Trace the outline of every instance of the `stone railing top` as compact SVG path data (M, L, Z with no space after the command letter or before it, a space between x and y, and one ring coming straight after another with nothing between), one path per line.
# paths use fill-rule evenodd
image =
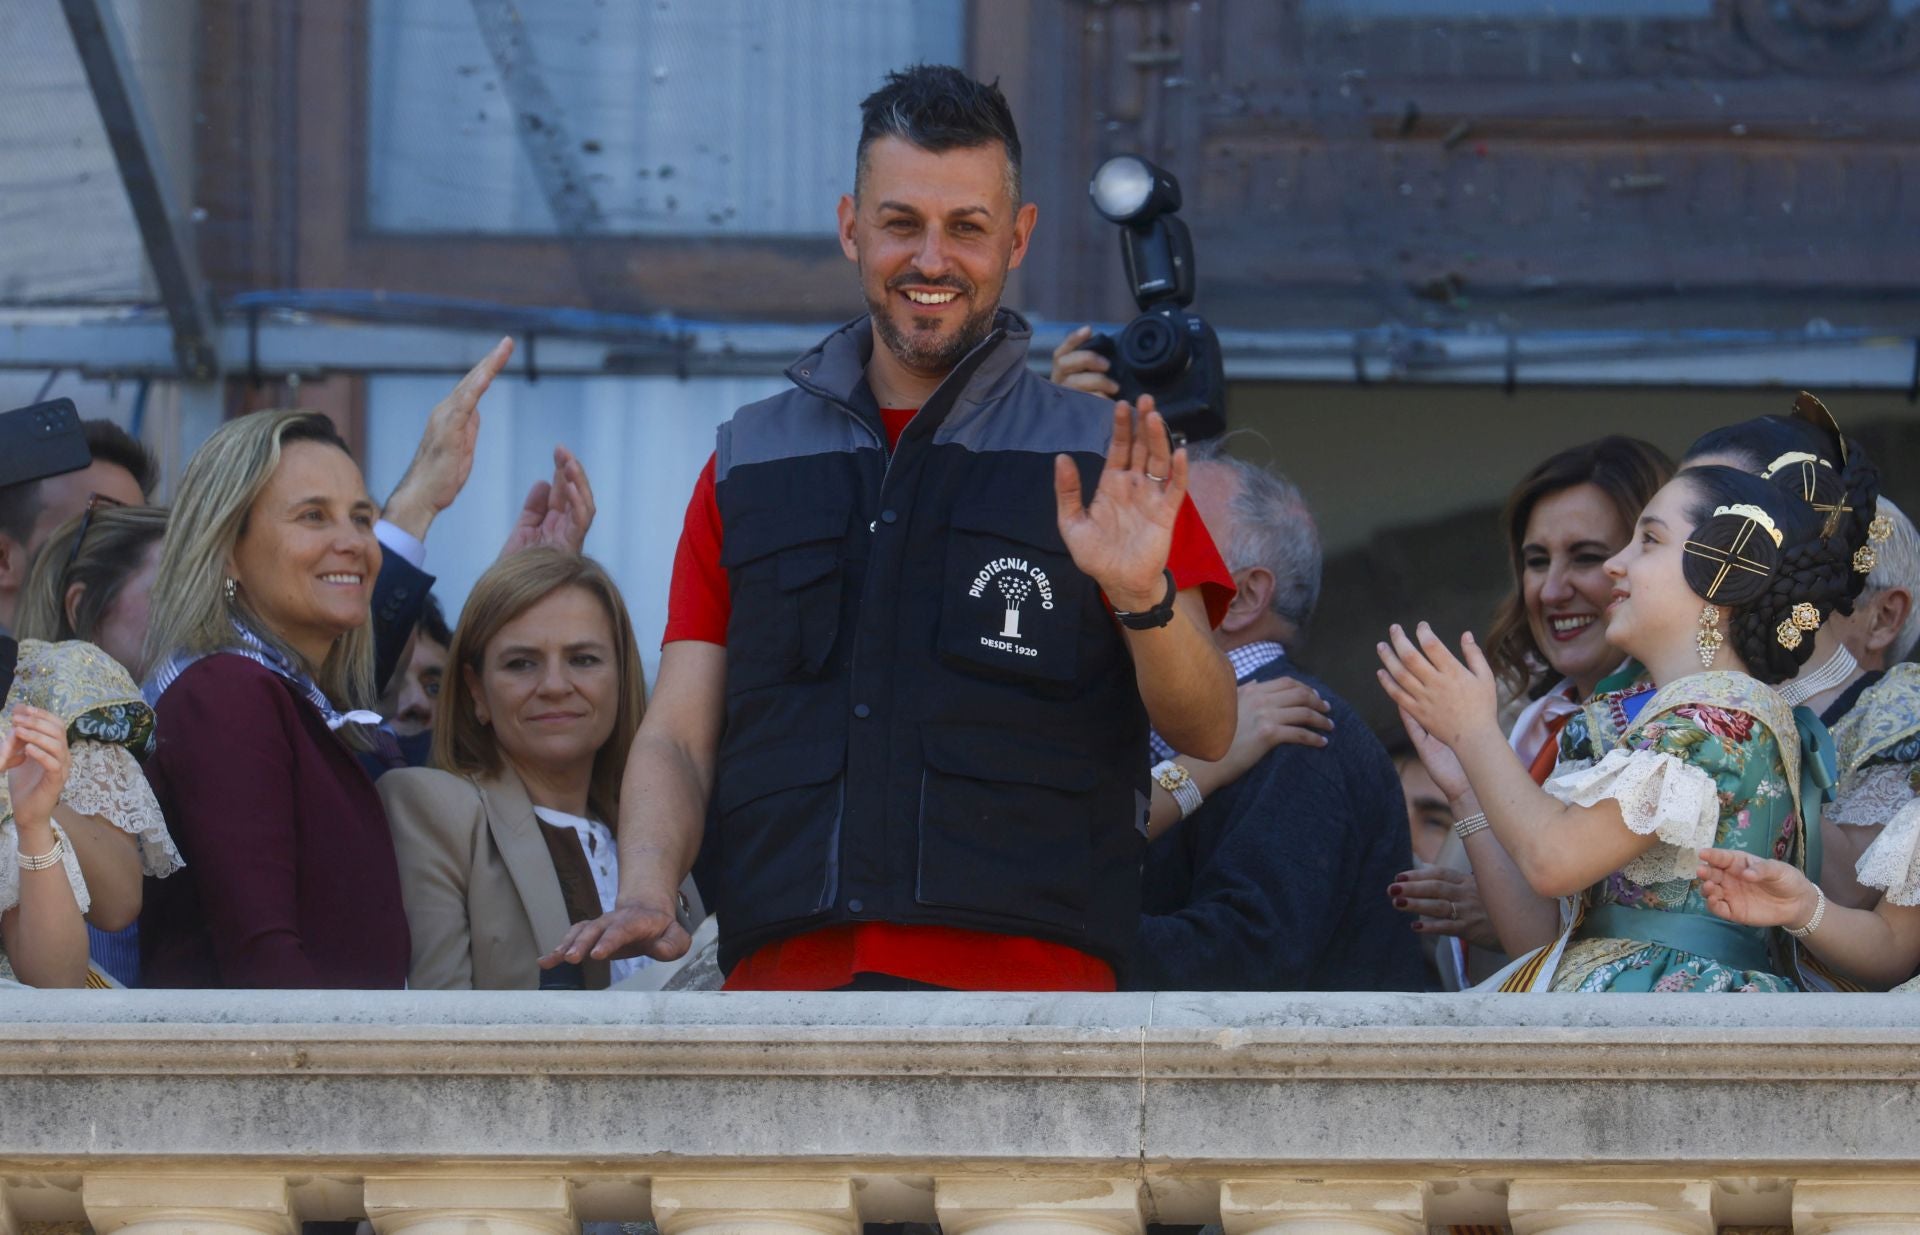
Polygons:
M955 1221L1000 1204L1012 1180L1033 1195L1109 1198L1124 1232L1139 1213L1179 1223L1292 1204L1305 1180L1322 1195L1399 1198L1403 1221L1354 1229L1411 1231L1418 1221L1490 1222L1549 1208L1598 1179L1635 1205L1662 1188L1689 1199L1695 1230L1709 1209L1723 1221L1778 1222L1837 1187L1902 1186L1920 1176L1920 996L973 995L10 991L0 995L0 1220L102 1218L155 1194L146 1180L202 1196L216 1176L241 1189L277 1188L305 1218L344 1218L533 1189L586 1219L658 1217L763 1191L823 1196L871 1221Z
M0 988L0 1038L14 1025L181 1026L303 1025L317 1027L507 1027L531 1029L608 1026L711 1028L780 1026L826 1032L863 1028L970 1031L984 1028L1169 1032L1219 1028L1307 1033L1431 1032L1445 1035L1572 1030L1676 1031L1687 1036L1837 1030L1920 1030L1920 995L1636 995L1619 997L1364 993L1267 994L1184 992L1100 994L956 993L712 993L335 991L43 991Z
M1392 1181L1437 1221L1501 1221L1523 1181L1640 1178L1713 1193L1713 1209L1776 1222L1809 1182L1920 1177L1920 996L1649 996L718 994L9 991L0 995L0 1214L70 1220L130 1178L284 1180L305 1216L349 1218L380 1208L398 1176L446 1181L441 1191L565 1178L580 1216L622 1220L686 1203L703 1187L736 1197L740 1180L853 1180L865 1217L917 1221L963 1213L971 1181L1060 1180L1139 1197L1163 1221L1203 1222L1264 1195L1265 1181Z

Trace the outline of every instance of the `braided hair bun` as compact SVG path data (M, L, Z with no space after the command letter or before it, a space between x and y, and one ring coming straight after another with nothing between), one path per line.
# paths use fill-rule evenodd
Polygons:
M1684 548L1683 572L1689 587L1706 601L1729 608L1728 642L1755 678L1772 685L1792 678L1811 655L1814 646L1803 605L1811 605L1816 626L1833 613L1835 597L1843 594L1850 563L1831 556L1824 518L1810 506L1768 480L1730 467L1689 467L1682 475L1694 485L1696 502L1690 513L1697 522ZM1795 631L1795 637L1782 641L1783 627Z
M1683 570L1687 582L1695 593L1711 603L1731 607L1750 604L1765 594L1778 573L1783 551L1773 538L1777 530L1769 511L1747 503L1718 506L1715 513L1693 529L1685 542Z
M1691 445L1682 464L1709 457L1727 461L1744 470L1759 474L1822 516L1820 557L1847 568L1822 573L1828 592L1809 601L1820 608L1851 614L1854 601L1866 587L1867 572L1852 568L1857 554L1867 542L1879 495L1879 475L1862 446L1843 435L1830 411L1814 396L1803 391L1795 400L1793 414L1763 416L1709 432Z

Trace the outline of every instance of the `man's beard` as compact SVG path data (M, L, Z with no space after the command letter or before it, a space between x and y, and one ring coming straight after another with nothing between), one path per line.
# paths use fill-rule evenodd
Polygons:
M956 331L943 336L935 322L927 322L928 329L902 328L892 315L894 284L920 286L943 286L971 298L974 288L951 280L926 280L908 274L889 281L884 300L878 302L868 297L868 308L880 340L903 366L918 373L945 373L953 368L991 333L998 307L997 301L985 305L962 321Z

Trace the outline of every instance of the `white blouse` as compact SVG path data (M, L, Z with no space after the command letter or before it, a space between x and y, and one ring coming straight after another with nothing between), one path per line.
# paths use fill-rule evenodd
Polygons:
M592 873L602 912L610 912L616 904L618 891L618 862L616 842L611 829L603 822L540 806L534 806L536 816L552 826L570 828L578 837ZM616 985L652 962L650 957L613 960L609 964L610 985Z

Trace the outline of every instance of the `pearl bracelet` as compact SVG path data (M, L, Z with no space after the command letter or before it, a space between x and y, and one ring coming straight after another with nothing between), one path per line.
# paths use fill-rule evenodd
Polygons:
M1453 823L1452 828L1453 834L1463 841L1475 833L1490 827L1486 813L1482 812L1457 821Z
M35 871L49 869L59 864L65 851L65 838L56 834L55 845L45 853L40 855L18 854L19 864L22 870Z
M1823 890L1816 884L1817 905L1807 922L1801 927L1786 927L1787 932L1795 938L1804 939L1812 935L1822 923L1827 906L1827 900Z

